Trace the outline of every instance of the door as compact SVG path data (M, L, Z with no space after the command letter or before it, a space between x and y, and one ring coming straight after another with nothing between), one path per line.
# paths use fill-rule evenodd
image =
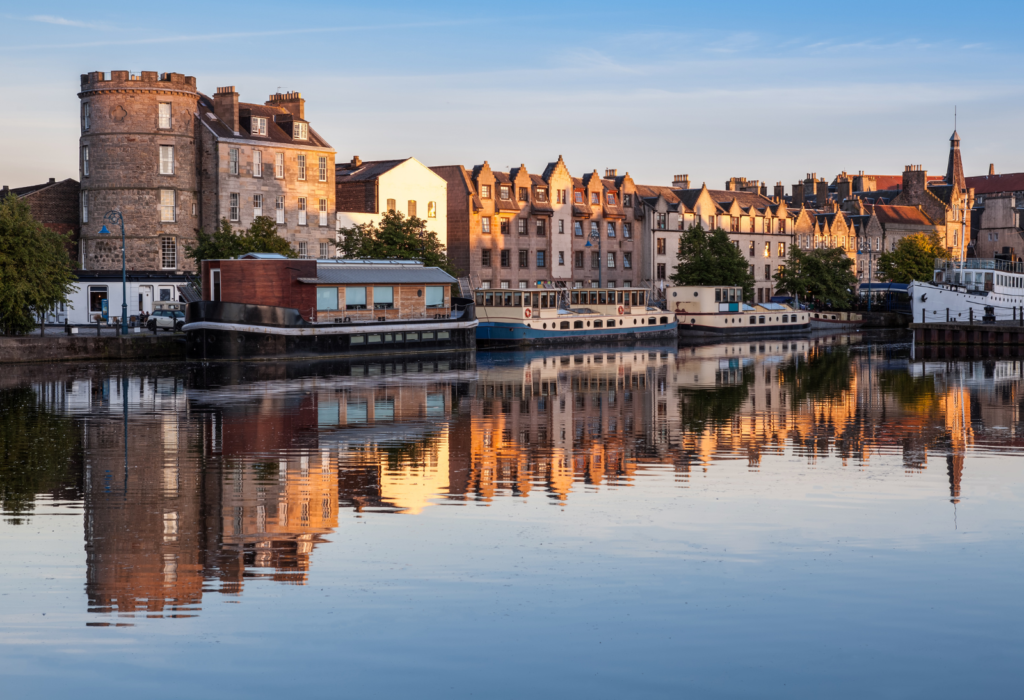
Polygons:
M153 298L154 294L152 285L143 285L139 287L139 309L141 313L151 314L153 310Z

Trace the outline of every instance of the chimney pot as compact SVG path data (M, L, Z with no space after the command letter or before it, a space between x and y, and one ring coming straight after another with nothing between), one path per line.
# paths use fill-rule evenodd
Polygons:
M995 174L994 163L990 163L989 170L989 176L994 176Z
M51 177L48 181L48 184L54 184L55 182L55 178Z

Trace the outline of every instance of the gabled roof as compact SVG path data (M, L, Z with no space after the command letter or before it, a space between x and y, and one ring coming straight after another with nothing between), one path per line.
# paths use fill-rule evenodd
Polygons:
M10 192L20 198L43 190L47 188L68 182L78 183L72 178L67 178L58 182L52 178L49 182L37 185L33 185L16 188L10 188Z
M930 226L938 225L922 210L915 206L883 205L875 205L871 208L874 214L878 219L880 223L887 224L914 224Z
M320 148L333 148L309 126L307 140L296 140L280 126L277 120L307 121L295 119L286 108L249 103L239 103L240 122L237 134L215 116L213 102L209 97L201 94L198 106L202 123L218 138L231 139L240 139L297 146L308 146ZM243 127L241 113L246 109L251 116L267 117L267 136L253 136Z
M358 182L375 180L381 175L412 159L408 158L399 160L365 161L358 167L353 169L347 169L348 164L339 164L336 168L336 182L340 184L347 182Z
M985 195L1006 192L1015 192L1024 191L1024 172L1020 173L1010 173L994 175L965 177L966 187L975 189L976 195Z
M482 201L479 197L472 179L465 167L458 165L452 166L436 166L429 168L434 172L441 177L446 180L450 189L461 187L464 194L472 196L472 203L474 210L478 211L483 209Z

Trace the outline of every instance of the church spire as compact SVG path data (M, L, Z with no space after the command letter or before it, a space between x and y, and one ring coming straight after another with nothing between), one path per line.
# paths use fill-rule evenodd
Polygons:
M966 183L963 171L962 160L960 150L960 140L957 132L955 129L950 139L950 150L945 181L947 184L952 185L956 192L961 192L966 190Z

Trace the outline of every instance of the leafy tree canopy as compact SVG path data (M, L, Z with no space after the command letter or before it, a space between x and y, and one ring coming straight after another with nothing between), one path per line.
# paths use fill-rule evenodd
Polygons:
M906 284L915 281L929 281L933 278L934 262L937 258L950 259L951 255L945 247L944 240L935 232L928 234L920 233L907 236L898 242L894 251L884 253L879 257L877 276L882 281Z
M848 309L854 300L853 290L858 282L852 270L854 262L841 248L823 248L805 252L796 246L791 246L787 261L773 276L778 291L796 295L802 298L812 298L824 304L828 304L837 309Z
M751 299L754 281L746 259L724 230L717 228L708 232L698 222L682 234L677 255L679 262L674 273L670 278L673 283L680 286L743 286L745 298Z
M234 231L227 219L221 219L219 226L210 235L201 229L197 231L195 246L186 246L186 255L198 263L203 260L227 259L234 258L247 253L277 253L290 258L296 258L297 254L286 240L277 233L277 225L269 216L256 217L248 229Z
M34 315L50 311L61 303L67 303L69 295L76 289L74 285L73 263L68 254L69 235L54 232L33 219L28 205L12 193L0 203L0 331L6 334L25 334L35 327Z
M427 229L426 222L416 216L405 218L401 212L389 211L384 214L379 224L369 223L339 230L339 241L336 245L343 257L355 259L388 259L421 260L425 266L439 267L453 276L458 277L458 271L447 258L445 248L439 240L436 233Z

